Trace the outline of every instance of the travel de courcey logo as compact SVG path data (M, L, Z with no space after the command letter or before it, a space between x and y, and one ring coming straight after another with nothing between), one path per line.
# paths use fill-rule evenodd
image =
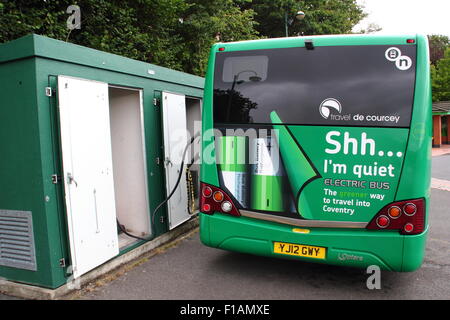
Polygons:
M342 107L339 101L333 98L326 98L320 105L319 110L321 115L324 119L328 119L332 113L333 110L338 113L340 114L342 110Z

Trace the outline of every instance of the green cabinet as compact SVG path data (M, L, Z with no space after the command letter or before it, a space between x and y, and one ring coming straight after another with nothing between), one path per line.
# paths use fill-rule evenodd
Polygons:
M0 278L50 288L56 288L66 283L68 279L79 276L100 264L144 243L117 232L116 219L131 233L149 240L169 231L169 218L165 208L154 218L151 214L156 206L167 197L164 134L161 95L166 92L185 96L187 109L200 108L203 95L203 78L37 35L29 35L0 46ZM100 259L98 251L105 252ZM187 118L193 120L188 113Z

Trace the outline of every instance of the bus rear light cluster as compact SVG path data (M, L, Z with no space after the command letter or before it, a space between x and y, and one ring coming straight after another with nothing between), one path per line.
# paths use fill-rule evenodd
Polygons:
M214 186L201 183L202 197L201 195L200 204L201 212L208 214L212 214L215 212L220 212L236 216L240 216L240 214L233 202L230 196L228 196L226 192Z
M424 199L416 199L414 200L410 200L397 202L390 204L382 209L372 220L367 226L366 228L370 230L398 230L402 234L406 234L410 235L415 234L419 234L423 232L425 227L425 206Z

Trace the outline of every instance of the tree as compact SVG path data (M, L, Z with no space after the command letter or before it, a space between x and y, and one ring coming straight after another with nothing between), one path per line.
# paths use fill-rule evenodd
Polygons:
M444 53L446 49L449 45L449 39L447 36L441 35L429 35L428 38L429 42L430 56L431 63L436 66L436 62L444 57Z
M288 14L289 20L295 17L296 12L300 10L304 11L306 15L304 19L300 21L293 20L289 28L289 36L301 34L309 35L332 34L340 34L351 33L353 27L366 16L361 7L357 4L356 0L293 0L255 0L250 3L240 1L239 5L243 8L252 8L256 13L255 19L259 23L256 28L262 37L281 37L285 36L285 13Z
M208 53L211 46L215 41L247 40L257 38L257 33L255 29L254 12L250 9L242 10L231 0L120 0L22 0L10 1L0 0L0 42L6 42L31 33L39 34L147 62L200 75L204 75ZM66 12L67 7L72 4L79 5L81 9L81 29L69 31L65 25L69 16Z
M35 33L124 56L131 58L149 62L176 69L183 69L178 57L182 50L183 40L177 35L178 19L187 8L184 0L112 0L25 0L7 1L1 0L0 42L9 41L30 33ZM68 6L74 4L81 7L81 30L68 30L66 22L69 16L66 11Z
M254 12L252 9L242 9L232 0L186 0L189 7L184 13L183 18L183 23L178 30L180 35L184 41L184 46L185 50L180 59L183 63L183 70L195 74L204 75L210 48L216 42L224 42L254 39L259 38L255 29ZM246 0L242 0L238 2L249 2Z
M444 54L444 57L436 62L436 65L432 65L431 68L432 88L433 102L440 101L450 101L450 48L447 47Z
M0 42L4 42L12 40L30 33L42 33L54 38L61 39L66 35L67 31L64 17L67 17L65 10L61 9L60 2L52 1L10 1L1 0L0 5ZM59 23L63 21L65 23Z

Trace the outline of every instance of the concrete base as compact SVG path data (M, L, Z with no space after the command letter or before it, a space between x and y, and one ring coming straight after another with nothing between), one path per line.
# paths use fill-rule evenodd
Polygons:
M0 280L0 292L8 295L26 299L41 300L52 300L62 298L75 291L80 289L87 284L107 273L146 254L147 254L161 246L177 239L185 235L189 232L198 227L199 223L198 217L195 217L178 227L120 256L109 261L77 279L69 282L62 286L56 289L48 289L15 282Z

